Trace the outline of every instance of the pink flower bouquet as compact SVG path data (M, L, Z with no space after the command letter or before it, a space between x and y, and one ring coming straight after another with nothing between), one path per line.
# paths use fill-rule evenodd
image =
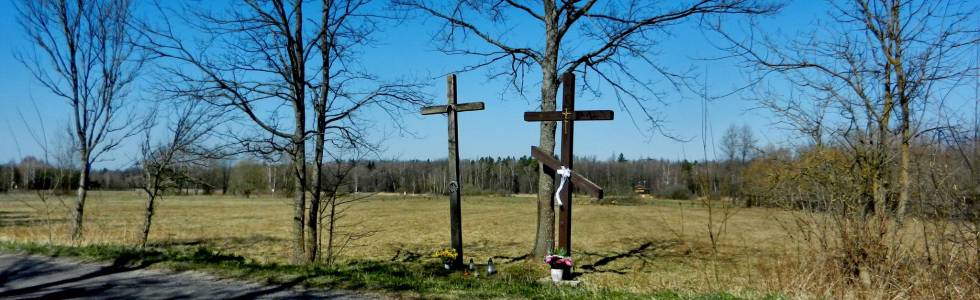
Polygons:
M566 257L559 255L548 255L545 259L545 263L549 264L552 269L567 269L572 267L573 263L571 257Z

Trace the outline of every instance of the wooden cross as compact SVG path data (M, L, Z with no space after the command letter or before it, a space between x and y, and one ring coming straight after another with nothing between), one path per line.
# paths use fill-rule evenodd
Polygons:
M456 74L450 74L447 78L447 92L448 104L444 105L424 107L421 111L421 115L440 114L448 114L448 177L450 181L448 185L450 204L451 234L451 244L456 253L456 258L452 265L453 269L463 269L463 261L462 233L461 218L461 186L459 173L457 112L480 110L484 109L484 102L474 102L457 104L457 95Z
M556 172L562 167L572 170L574 121L607 120L612 120L614 116L613 110L599 110L575 111L574 106L575 82L574 74L567 73L562 76L563 96L562 111L525 112L524 121L562 121L561 158L560 162L553 157L532 146L531 155L540 161L544 167L544 171L557 180L562 180ZM559 194L562 204L559 209L559 222L558 247L565 250L571 256L571 248L572 186L584 191L601 200L604 190L576 172L572 171L569 181Z

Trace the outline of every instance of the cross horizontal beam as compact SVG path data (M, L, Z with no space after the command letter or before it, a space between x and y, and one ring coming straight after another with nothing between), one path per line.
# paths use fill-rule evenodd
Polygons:
M553 121L576 120L586 121L591 120L613 120L614 116L614 112L610 110L587 110L583 111L574 111L574 114L569 114L569 119L565 118L564 112L560 111L532 112L524 112L524 121Z
M583 190L592 196L598 199L602 199L604 195L603 189L578 173L573 171L570 180L574 186ZM535 146L531 146L531 152L532 156L540 161L546 167L545 172L552 176L555 176L555 171L561 167L561 164L558 160L551 156L546 154Z
M425 107L421 109L421 114L424 115L437 114L448 113L451 107L458 112L468 111L483 110L484 108L484 102L471 102L469 103L464 103L452 105L443 105L431 106Z

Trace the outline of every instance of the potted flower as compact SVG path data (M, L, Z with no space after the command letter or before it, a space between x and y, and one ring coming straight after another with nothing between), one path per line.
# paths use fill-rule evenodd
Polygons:
M551 277L554 282L558 282L563 279L566 271L571 269L573 262L571 257L567 256L567 253L564 249L558 248L551 254L550 254L545 257L545 263L549 264L551 273Z
M432 254L432 257L440 259L443 263L445 269L451 269L452 265L455 260L457 254L456 254L455 250L451 249L443 249Z

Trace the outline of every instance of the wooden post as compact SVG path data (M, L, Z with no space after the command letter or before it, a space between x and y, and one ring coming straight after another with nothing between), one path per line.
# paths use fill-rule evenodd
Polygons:
M451 235L451 243L452 247L456 252L456 258L453 264L453 269L459 269L463 268L463 257L461 217L461 190L459 174L458 145L458 136L457 113L455 106L457 103L457 95L456 74L451 74L447 77L448 121L448 150L449 154L448 158L449 176L450 180L449 184Z
M563 96L562 110L561 157L561 163L565 167L573 171L573 151L574 123L573 118L575 110L574 106L575 90L575 76L571 73L565 73L562 78ZM559 195L562 201L563 205L559 207L559 229L558 246L566 251L570 257L572 253L571 241L572 223L572 183L567 181L566 185Z
M484 110L484 102L457 103L457 89L455 73L447 76L447 105L431 106L422 108L421 113L425 115L434 114L447 114L448 120L448 181L448 187L450 202L450 221L451 247L456 251L456 258L452 265L453 269L463 269L463 250L461 218L461 192L462 186L459 174L458 131L457 112Z

